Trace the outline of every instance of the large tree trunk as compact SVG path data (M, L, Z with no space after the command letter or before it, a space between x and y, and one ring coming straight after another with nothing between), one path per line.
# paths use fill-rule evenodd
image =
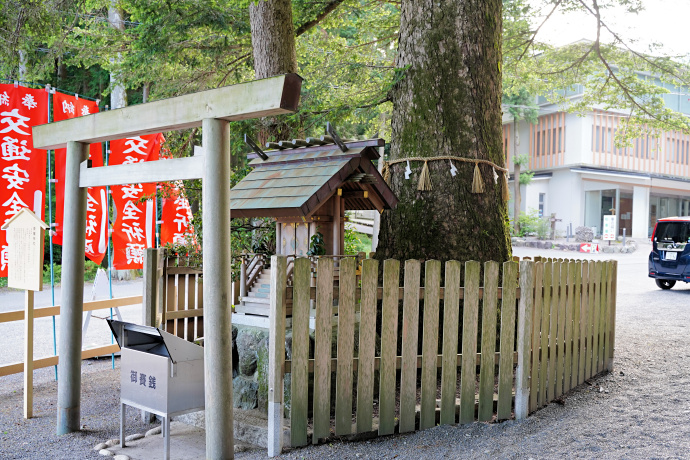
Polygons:
M266 78L281 74L297 72L297 63L294 26L292 16L292 5L290 0L260 0L249 5L252 46L255 74L256 79ZM295 126L285 122L283 118L269 117L262 120L262 126L258 133L260 143L270 140L286 140L293 136L297 130Z
M290 0L260 0L256 3L252 3L249 8L253 56L254 60L255 78L259 79L287 73L293 73L297 71L297 65L294 28L292 16L292 6Z
M398 67L405 70L404 76L393 90L391 158L451 156L488 160L502 167L505 163L502 145L501 116L501 22L502 4L500 0L403 0L402 5ZM449 161L428 162L433 190L417 191L417 184L423 164L419 161L411 162L412 172L409 181L404 178L405 162L391 166L391 187L400 200L398 206L382 216L377 258L500 261L508 260L511 254L506 205L502 198L502 187L506 186L502 177L495 184L493 168L479 164L485 187L484 194L471 194L474 163L456 163L458 174L451 177Z
M121 80L121 74L112 72L110 74L111 92L110 96L111 100L111 109L125 108L127 104L127 98L126 89ZM110 26L124 34L125 28L123 18L124 15L122 11L115 0L112 0L108 10L108 21ZM118 52L118 61L120 60L120 56ZM112 58L111 62L115 62Z

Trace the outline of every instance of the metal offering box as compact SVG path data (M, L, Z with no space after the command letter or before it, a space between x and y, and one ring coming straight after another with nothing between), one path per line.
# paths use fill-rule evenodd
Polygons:
M125 448L125 404L157 415L163 418L164 458L169 460L170 444L170 418L175 415L204 410L204 364L202 347L170 334L157 328L113 320L107 320L110 327L121 349L121 399L120 440L121 446Z

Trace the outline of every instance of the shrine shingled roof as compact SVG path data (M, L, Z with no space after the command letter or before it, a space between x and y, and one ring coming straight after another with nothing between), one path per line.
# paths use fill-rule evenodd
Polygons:
M378 149L384 145L382 138L362 141L345 141L346 151L331 143L312 139L268 144L278 149L264 152L269 156L265 161L253 154L254 160L250 164L254 169L231 190L231 217L309 217L336 192L343 195L346 210L390 209L396 205L398 200L372 162L379 158Z

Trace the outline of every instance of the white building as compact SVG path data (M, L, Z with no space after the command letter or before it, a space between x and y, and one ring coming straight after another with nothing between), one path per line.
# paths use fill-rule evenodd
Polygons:
M614 137L624 113L614 111L594 110L584 117L559 111L558 107L543 101L538 105L540 116L537 124L533 125L523 120L517 123L519 145L515 143L515 125L509 113L504 115L503 136L507 162L512 174L514 153L528 155L529 165L521 169L535 172L531 184L521 186L521 211L536 209L545 217L554 213L559 221L556 225L557 232L565 234L567 225L596 227L597 233L601 232L603 217L613 209L618 217L618 235L626 234L635 238L648 238L657 220L666 216L690 216L690 135L674 132L665 132L658 137L646 136L633 140L633 147L617 148L614 144ZM684 113L690 113L690 98L678 92L664 96L669 107ZM509 207L512 218L512 197ZM510 189L512 195L513 186L511 177Z

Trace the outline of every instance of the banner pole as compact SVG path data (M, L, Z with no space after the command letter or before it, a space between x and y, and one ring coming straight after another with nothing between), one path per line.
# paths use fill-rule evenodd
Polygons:
M107 219L107 233L108 239L107 243L108 257L108 271L109 293L110 300L113 298L112 281L112 271L113 267L112 262L111 239L111 234L110 230L111 226L110 211L110 187L106 185L106 194L108 218ZM105 156L106 160L106 166L109 166L110 141L105 141L106 154ZM112 369L115 369L115 365L114 352L111 355L111 363ZM113 320L113 310L111 306L110 311L110 319ZM111 332L111 345L115 342ZM108 110L107 104L104 110Z
M51 160L53 156L54 150L47 150L48 181L48 191L47 195L49 222L50 222L49 235L49 248L50 270L51 294L51 305L55 307L55 290L54 267L53 234L53 225L52 206L53 190L52 185L53 173L51 164ZM48 93L48 122L52 123L52 106L51 87L48 83L45 88ZM52 316L53 344L54 355L57 356L56 331L56 321L55 316ZM55 382L58 380L58 366L54 365Z

